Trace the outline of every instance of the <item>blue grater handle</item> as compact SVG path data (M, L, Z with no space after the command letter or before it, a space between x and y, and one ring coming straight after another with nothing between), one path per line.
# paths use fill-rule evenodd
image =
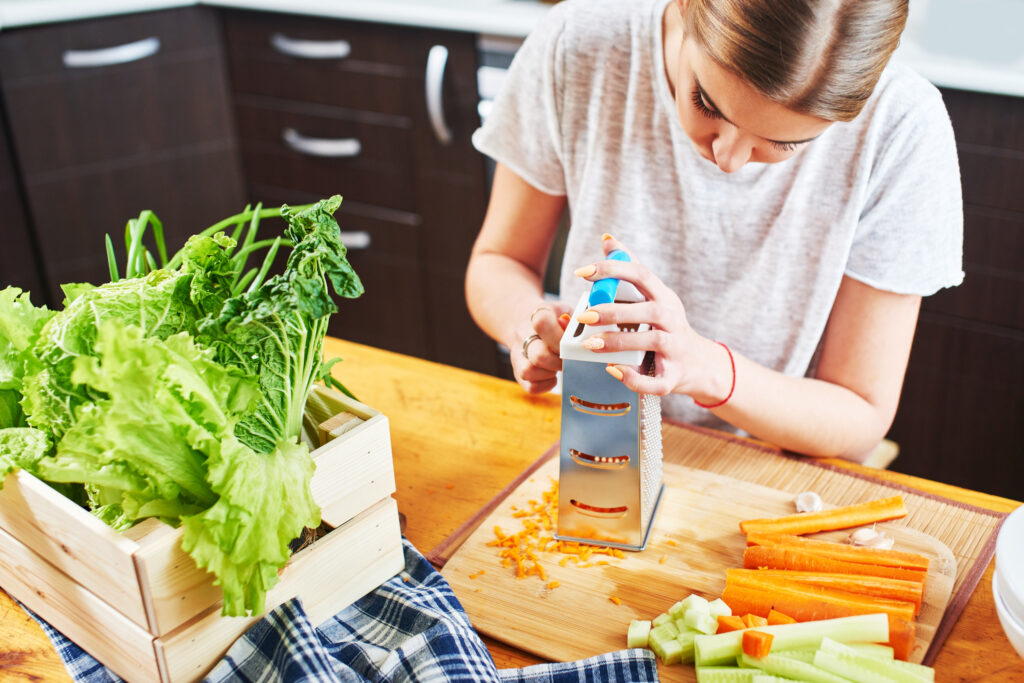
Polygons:
M618 278L604 278L594 282L589 297L588 305L592 307L601 304L610 303L614 301L619 282ZM606 260L614 260L628 262L631 260L627 252L617 249L612 251L606 256Z

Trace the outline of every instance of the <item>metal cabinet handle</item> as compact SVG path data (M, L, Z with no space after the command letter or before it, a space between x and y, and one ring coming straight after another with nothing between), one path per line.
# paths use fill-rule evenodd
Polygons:
M141 60L156 54L159 50L161 44L159 38L151 37L117 46L92 50L67 50L63 52L62 59L64 66L70 68L87 68L107 66L132 62Z
M344 40L331 40L327 41L295 39L276 32L270 39L271 46L277 51L288 56L307 59L343 59L349 56L351 52L351 46L349 42Z
M361 142L355 138L345 138L331 139L307 137L291 128L287 128L282 131L282 137L287 146L295 151L309 156L339 158L349 158L358 156L361 151Z
M371 240L370 234L365 231L341 231L339 234L343 243L348 250L361 250L366 249L370 246Z
M435 45L429 50L426 67L425 82L425 91L428 117L435 136L442 145L451 145L453 138L452 132L447 124L444 112L443 97L443 88L444 78L448 56L448 49L441 45Z

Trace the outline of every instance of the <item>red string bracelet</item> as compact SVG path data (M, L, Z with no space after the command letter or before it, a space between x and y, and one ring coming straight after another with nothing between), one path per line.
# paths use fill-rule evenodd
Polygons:
M731 398L734 392L736 381L736 372L735 363L732 352L727 345L719 341L715 342L719 344L727 351L729 357L732 373L732 381L728 394L724 399L717 403L711 404L703 404L698 401L694 400L697 405L703 408L708 409L719 407L727 403Z

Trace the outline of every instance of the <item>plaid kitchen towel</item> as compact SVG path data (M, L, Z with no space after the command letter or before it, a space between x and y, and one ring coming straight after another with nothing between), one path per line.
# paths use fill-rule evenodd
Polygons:
M575 662L541 664L519 669L498 670L447 582L408 541L404 539L405 571L316 628L309 622L299 600L292 600L274 609L235 642L205 680L213 682L244 681L332 682L411 681L485 683L572 683L588 681L620 683L658 681L654 656L649 650L622 650ZM36 615L29 611L45 630L74 680L84 683L114 683L122 680Z

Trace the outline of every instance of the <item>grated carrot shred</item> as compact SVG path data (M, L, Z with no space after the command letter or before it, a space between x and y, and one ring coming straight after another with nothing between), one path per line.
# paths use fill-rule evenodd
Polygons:
M667 560L667 555L662 555L659 559L659 564L665 564L665 563Z
M609 596L609 600L612 602L617 605L621 605L623 601L619 598L615 596Z
M552 581L547 584L546 583L546 588L551 589L552 589L556 588L560 586L560 582L558 581Z

